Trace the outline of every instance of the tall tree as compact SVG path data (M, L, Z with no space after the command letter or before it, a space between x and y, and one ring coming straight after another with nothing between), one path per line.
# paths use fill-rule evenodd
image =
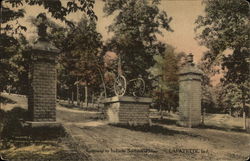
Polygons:
M209 59L210 64L217 64L221 65L225 70L223 85L225 87L231 86L230 84L238 85L237 89L241 89L242 96L241 99L235 99L243 104L244 111L246 111L246 96L250 94L246 92L248 92L249 86L249 70L250 64L249 58L250 54L249 41L250 43L249 36L250 31L249 18L250 16L249 5L246 1L242 0L204 0L203 2L205 5L205 16L199 16L196 21L197 25L196 30L201 30L201 32L198 32L197 38L201 44L206 46L211 52L205 56ZM232 54L225 54L226 49L232 50ZM226 94L231 95L231 91Z
M197 39L200 41L201 45L204 45L213 52L211 56L215 59L222 55L224 50L228 49L235 50L237 49L240 50L244 48L249 48L249 35L250 31L249 18L250 14L249 9L249 5L246 1L242 0L203 0L205 7L205 16L198 16L196 23L197 24L196 31L198 31ZM199 30L203 30L200 33Z
M78 81L85 82L85 85L89 87L94 91L99 92L99 88L102 83L103 74L102 69L103 64L102 55L100 55L100 51L102 44L101 38L102 38L101 34L96 31L96 22L92 20L89 20L86 16L77 23L76 27L71 29L71 31L67 34L65 39L62 43L63 53L60 57L61 71L59 75L60 84L65 85L72 88L76 85L73 84ZM103 89L103 87L101 85L101 89Z
M224 96L228 98L230 98L231 106L228 106L235 109L237 108L243 110L243 116L245 117L246 113L249 113L248 109L250 105L250 75L250 51L242 49L244 50L238 51L238 49L234 50L233 54L229 55L228 56L223 58L222 69L225 69L226 71L223 78L221 80L223 84L225 87L224 91ZM225 91L229 91L225 94ZM225 95L227 94L229 95L228 97Z
M167 16L166 12L162 11L158 8L160 1L158 0L148 1L150 0L136 0L138 1L130 0L106 0L105 2L104 11L107 16L116 15L113 23L109 27L109 32L113 32L115 34L107 44L113 47L112 50L121 56L121 60L122 68L128 80L138 77L140 74L145 80L147 89L150 89L151 83L148 78L149 73L145 70L154 65L154 61L153 56L164 52L165 48L165 45L157 40L157 35L162 35L161 28L168 31L172 31L169 24L173 18Z

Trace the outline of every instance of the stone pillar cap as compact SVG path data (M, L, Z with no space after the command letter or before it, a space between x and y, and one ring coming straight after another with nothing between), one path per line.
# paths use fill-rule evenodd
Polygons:
M201 75L204 73L198 68L197 68L193 62L193 55L191 52L188 56L187 54L187 62L185 66L183 67L182 68L179 73L179 75L192 74Z
M43 51L55 53L55 54L60 52L61 51L57 48L51 43L49 41L39 40L39 37L38 40L32 45L32 49L35 50L39 51Z
M202 71L195 66L185 66L180 70L179 75L192 74L196 74L201 75L204 73Z

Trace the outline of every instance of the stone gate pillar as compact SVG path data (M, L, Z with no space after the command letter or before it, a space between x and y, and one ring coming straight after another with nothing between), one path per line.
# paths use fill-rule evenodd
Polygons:
M186 65L182 68L179 74L179 110L180 116L178 123L182 126L193 127L199 125L201 122L201 80L202 72L194 65L193 60L193 55L190 53L188 57Z
M37 40L34 44L32 50L32 62L30 65L30 72L31 80L30 93L28 101L28 108L30 115L30 121L28 122L32 127L37 126L49 126L60 125L56 121L56 62L56 58L59 51L48 41L46 31L47 26L46 25L46 18L45 14L41 14L37 17L39 21L40 19L40 23L38 26L38 34L39 38Z

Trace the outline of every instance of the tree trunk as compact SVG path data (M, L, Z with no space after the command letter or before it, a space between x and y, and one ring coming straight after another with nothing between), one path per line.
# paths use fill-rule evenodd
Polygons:
M11 94L10 90L10 86L8 89L8 94L10 95Z
M74 93L72 89L71 97L72 105L74 105Z
M86 82L85 89L85 103L88 108L88 89L87 84Z
M2 32L1 33L2 29L1 30L2 26L2 15L3 9L2 5L3 3L2 2L4 1L0 1L0 35Z
M105 98L107 98L107 92L106 87L102 73L100 68L98 66L97 68L98 70L101 77L101 78L103 85Z
M82 99L82 107L85 107L85 103L87 102L85 102L86 98L85 100L86 95L85 90L85 86L84 89L82 92L83 92Z
M2 107L1 106L2 106L2 102L0 101L0 111ZM1 97L1 90L0 92L0 99Z
M246 116L245 109L243 109L243 122L244 120L243 126L244 131L246 128Z
M70 90L68 88L67 94L68 100L68 104L70 104Z
M94 103L94 93L92 93L92 103Z
M207 109L203 108L202 113L202 125L204 125L205 116L206 110Z
M77 102L77 106L81 105L80 104L79 93L79 87L78 76L77 78L77 82L76 86L77 90L76 92Z
M163 109L161 104L160 106L160 118L162 121L163 117Z
M168 114L170 114L171 106L170 108L170 103L168 103Z
M246 114L246 110L245 101L245 97L244 90L242 90L242 97L243 111L243 121L244 121L243 125L243 129L246 130L247 119Z
M161 120L163 120L163 110L161 110Z
M70 98L68 96L68 104L70 104Z

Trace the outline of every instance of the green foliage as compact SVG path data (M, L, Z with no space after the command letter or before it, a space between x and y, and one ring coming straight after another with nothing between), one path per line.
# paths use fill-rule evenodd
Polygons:
M62 20L63 21L67 24L72 26L73 24L72 22L66 19L66 16L71 13L79 11L85 12L92 19L97 19L97 17L94 12L93 8L95 1L93 0L77 0L73 1L69 0L65 1L59 0L4 0L2 4L3 10L2 15L2 23L7 23L10 21L16 20L21 17L25 17L25 10L20 8L26 5L32 6L36 5L41 6L51 14L53 18ZM7 24L6 26L8 30L14 29L13 28L13 26ZM18 28L26 29L25 27L20 25Z
M94 92L99 92L100 86L102 83L101 78L103 74L102 69L103 64L102 55L100 51L102 47L101 34L96 31L96 21L89 19L85 16L77 23L75 23L73 27L63 27L58 25L53 21L47 18L46 22L48 29L47 35L49 40L59 49L63 52L59 55L58 72L58 83L57 81L58 89L58 94L62 97L69 97L69 91L75 91L77 82L84 83L88 85ZM36 25L39 23L37 19L31 17L30 20L32 24ZM103 87L101 87L102 91ZM80 90L83 91L83 89Z
M15 66L16 67L13 72L15 72L16 78L16 79L12 84L12 86L16 93L27 95L29 91L30 80L29 79L29 67L31 60L31 47L30 47L28 42L25 37L21 34L20 35L18 38L19 46L14 57L13 56L14 60Z
M207 112L212 111L215 107L215 101L213 95L213 87L211 83L211 78L217 71L214 69L210 69L211 63L207 60L204 58L209 54L211 53L207 52L203 54L202 61L198 64L198 68L202 70L203 74L202 75L201 85L202 91L201 106L203 111L204 107Z
M204 0L205 8L205 16L199 16L196 21L197 25L196 30L201 30L201 32L198 32L197 39L200 41L201 45L204 45L210 50L204 54L203 61L208 70L209 70L214 74L219 72L215 70L215 65L220 65L224 71L224 75L221 81L223 86L220 91L218 97L223 97L223 99L217 99L221 102L219 104L223 105L229 108L239 107L239 103L246 107L248 91L249 91L249 70L250 63L249 58L250 54L249 45L250 40L249 39L250 28L249 23L249 18L250 14L249 9L249 5L246 1L240 0ZM225 54L226 49L232 50L232 54Z
M0 37L0 74L0 84L1 82L0 90L2 90L8 85L10 85L15 81L16 77L15 68L16 70L15 58L17 57L16 54L17 50L18 52L19 45L18 41L14 38L5 34L1 34Z
M249 50L240 50L242 51L235 50L234 53L228 56L223 58L222 68L227 70L227 71L224 76L221 80L224 87L223 92L222 90L221 94L224 98L228 108L246 108L250 106L250 76L250 64L249 57L250 59L250 54Z
M197 37L202 45L204 45L210 49L215 53L213 54L218 54L228 48L233 50L237 48L244 47L249 47L249 32L250 34L249 18L250 14L249 9L249 5L246 1L242 0L204 0L205 8L205 16L199 16L196 21L197 25L196 29L202 29L202 31Z
M86 83L94 91L98 90L98 89L102 83L101 81L103 61L102 62L102 57L99 52L102 46L101 37L100 33L96 32L96 25L95 21L90 20L85 17L83 17L76 26L77 27L71 29L67 34L61 43L60 47L61 46L64 52L60 56L59 62L61 63L59 74L59 83L63 86L67 86L73 89L74 84L77 80L81 80L81 81ZM52 35L55 37L61 38L60 33L56 32Z
M172 107L176 110L177 105L178 107L178 94L179 90L178 77L178 72L181 65L181 59L185 57L185 53L178 53L176 52L174 47L168 45L165 52L161 55L156 55L153 57L156 63L148 70L150 72L153 82L153 88L154 86L153 95L154 101L157 103L159 108L164 109L169 109L170 111L170 107Z
M220 83L220 84L216 86L216 103L218 107L219 108L223 110L223 111L232 115L236 112L237 116L242 115L242 113L244 110L243 106L245 105L245 107L249 107L250 103L249 92L249 81L248 84L248 91L244 91L238 84L230 83L226 84ZM243 105L243 101L244 99L244 103Z
M17 92L21 94L28 94L28 71L29 67L30 55L28 43L25 37L21 34L20 34L18 38L11 37L6 34L1 34L0 41L1 42L0 49L0 71L1 75L0 78L1 85L0 90L6 89L8 87L6 86L11 86L12 90L16 90L13 92Z
M15 9L18 8L20 5L20 3L13 1L5 0L7 1L2 1L0 4L1 11L0 12L0 31L2 30L6 31L10 31L16 33L21 29L26 31L28 29L20 24L19 25L18 19L24 17L25 11L22 9ZM9 21L13 21L16 20L16 23L15 28L12 24L8 24ZM3 28L2 24L6 24ZM12 8L6 6L11 6L10 5L14 8Z
M167 16L166 12L160 11L158 7L159 1L137 0L139 1L129 0L124 0L120 1L116 0L106 0L104 10L107 16L114 14L116 16L113 23L109 27L109 31L114 33L114 35L108 43L107 41L107 46L121 56L121 60L122 68L128 80L139 77L137 75L141 75L146 82L146 85L149 90L151 83L148 78L149 73L145 70L154 65L153 55L155 55L163 53L165 49L165 45L157 40L157 35L162 35L161 29L172 31L169 24L172 18Z
M227 70L228 70L228 73L227 71L223 80L221 80L225 83L229 83L232 82L236 84L239 84L249 82L250 68L249 70L250 64L250 54L249 50L236 50L238 49L234 50L233 54L223 57L222 69Z

